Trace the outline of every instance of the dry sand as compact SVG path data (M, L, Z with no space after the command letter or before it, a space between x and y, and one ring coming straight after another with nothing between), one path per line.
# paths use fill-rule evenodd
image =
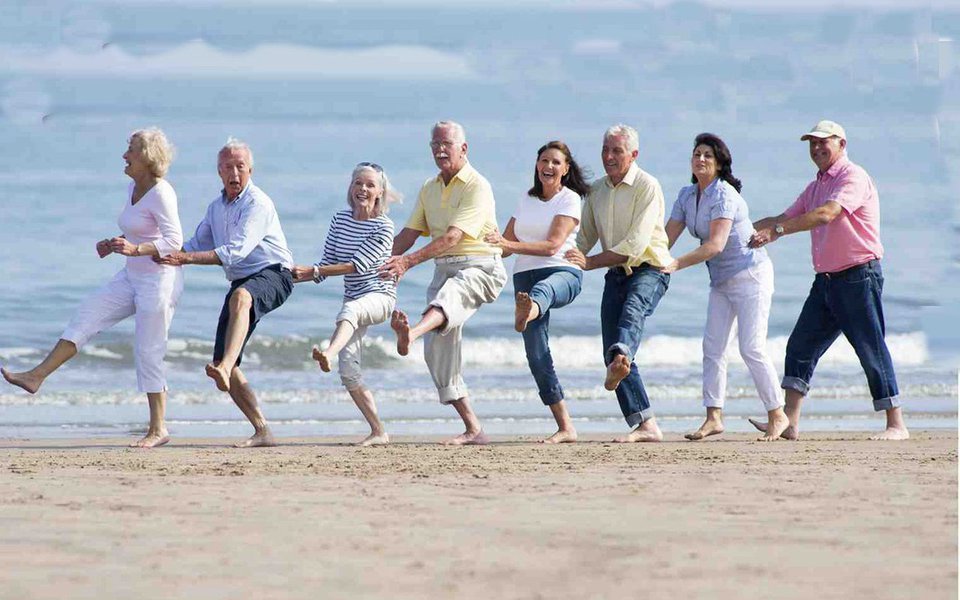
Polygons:
M0 598L68 598L498 598L957 598L957 433L919 432L907 443L869 442L864 434L814 434L797 443L758 444L741 434L699 443L672 441L658 445L616 445L599 441L552 447L511 440L480 448L451 448L405 439L388 447L362 449L326 440L284 440L285 446L260 451L225 448L226 440L175 440L171 446L151 451L126 449L122 440L0 441Z

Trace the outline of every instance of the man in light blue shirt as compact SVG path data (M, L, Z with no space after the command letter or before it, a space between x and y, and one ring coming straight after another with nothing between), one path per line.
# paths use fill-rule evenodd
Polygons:
M179 265L188 264L222 265L231 286L221 311L216 337L213 361L206 365L206 372L214 381L219 390L227 392L255 428L254 436L236 445L240 447L274 446L274 440L251 387L239 367L245 346L261 318L284 303L294 288L291 270L293 263L272 199L251 182L253 158L250 148L242 142L231 137L218 154L218 171L224 186L220 196L210 204L193 237L184 245L183 250L156 261L165 264Z

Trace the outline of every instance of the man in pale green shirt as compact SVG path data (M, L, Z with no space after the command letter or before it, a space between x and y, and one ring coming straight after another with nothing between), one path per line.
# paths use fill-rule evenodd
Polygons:
M656 422L645 388L633 359L639 347L646 318L652 314L669 285L670 276L660 270L673 261L668 250L668 240L664 227L665 205L660 182L637 166L638 136L635 129L618 123L605 132L601 157L606 176L594 183L583 207L581 225L577 240L578 249L567 251L567 259L586 270L608 267L601 305L601 318L604 359L607 369L605 388L615 391L624 417L633 430L616 442L659 442L663 436ZM587 256L598 240L601 245L602 252Z

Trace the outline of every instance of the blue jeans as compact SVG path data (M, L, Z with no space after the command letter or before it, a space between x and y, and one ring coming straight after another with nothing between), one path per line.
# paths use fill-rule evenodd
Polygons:
M885 326L881 301L883 277L879 261L872 261L835 274L817 274L808 297L787 343L784 376L780 387L807 395L814 371L820 358L842 332L856 352L867 378L876 412L900 406L897 383L891 357L885 342Z
M556 373L549 347L548 328L551 308L560 308L572 302L581 292L582 272L578 269L567 267L548 267L515 273L513 277L515 292L527 292L540 309L538 318L528 323L526 330L522 333L529 368L537 384L541 401L547 406L558 403L565 398Z
M601 303L601 322L605 364L609 365L618 354L625 355L631 361L630 374L617 386L616 395L626 422L633 428L654 416L645 388L633 359L640 345L645 321L654 311L669 285L670 276L651 266L645 265L633 269L629 276L619 267L609 269L605 277L605 285Z

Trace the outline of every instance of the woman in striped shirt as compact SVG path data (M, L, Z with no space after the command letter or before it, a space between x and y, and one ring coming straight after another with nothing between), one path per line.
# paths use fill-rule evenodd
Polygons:
M350 208L336 213L332 219L320 262L310 266L294 266L293 273L296 282L311 280L319 283L328 277L342 275L344 279L344 304L335 321L337 325L327 348L322 350L314 346L312 355L324 372L331 372L331 357L339 352L338 368L343 384L371 427L371 434L360 442L361 446L385 444L390 440L378 416L372 392L364 385L361 376L362 339L369 326L381 323L389 318L396 303L395 282L378 277L378 268L384 264L391 253L394 231L393 222L385 215L389 203L399 200L400 195L390 188L387 176L378 164L364 162L357 165L353 171L347 197Z

